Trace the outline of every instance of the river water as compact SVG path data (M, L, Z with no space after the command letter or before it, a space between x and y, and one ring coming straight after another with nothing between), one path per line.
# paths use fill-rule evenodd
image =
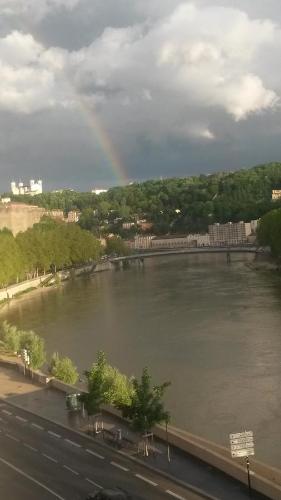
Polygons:
M253 256L236 255L229 266L222 255L184 256L148 258L143 268L133 267L127 270L97 273L91 277L80 278L59 287L34 292L11 303L1 316L25 329L33 329L45 338L48 352L57 351L72 358L82 372L93 362L99 349L104 350L110 362L129 375L139 375L143 366L148 366L156 383L169 380L173 383L167 393L167 405L172 414L172 424L228 446L228 434L246 429L255 431L256 458L279 467L281 460L281 276L251 270L247 264Z

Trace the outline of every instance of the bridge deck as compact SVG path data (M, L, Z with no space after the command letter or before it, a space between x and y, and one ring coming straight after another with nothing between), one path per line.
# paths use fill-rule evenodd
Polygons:
M111 258L110 259L111 262L116 262L147 258L152 257L183 254L201 254L224 253L228 254L233 253L250 253L255 254L264 252L263 250L255 246L235 246L231 247L207 247L191 248L173 249L161 250L152 252L148 251L140 253L137 253L126 256Z

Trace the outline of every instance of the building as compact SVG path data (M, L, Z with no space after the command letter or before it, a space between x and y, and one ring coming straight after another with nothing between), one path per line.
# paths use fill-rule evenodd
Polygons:
M137 220L137 225L139 226L142 231L150 231L153 227L153 223L146 220L147 219Z
M28 195L32 196L43 193L42 180L37 180L35 183L35 180L30 180L28 185L24 185L23 182L19 182L18 184L12 180L11 185L11 191L13 195Z
M142 250L146 249L150 249L152 247L151 243L155 236L149 236L151 235L145 236L136 235L134 239L134 243L133 248Z
M122 224L122 228L128 230L133 229L131 228L135 227L135 223L133 222L123 222Z
M195 234L166 236L156 237L152 239L151 244L151 249L168 249L187 248L209 246L210 242L209 234L205 234Z
M64 220L69 223L77 223L79 220L80 216L80 212L76 211L69 211L66 218Z
M103 189L94 189L91 191L93 194L100 195L101 193L105 193L109 190Z
M15 235L20 232L25 231L36 223L38 223L43 215L45 214L45 209L43 208L27 204L11 202L7 204L0 204L0 229L6 228L12 231L13 234Z
M272 198L273 202L275 200L277 200L281 198L281 190L272 190Z
M251 222L247 223L241 221L236 223L229 222L225 224L221 224L217 223L209 226L210 245L214 246L235 245L243 244L248 242L248 238L252 232Z

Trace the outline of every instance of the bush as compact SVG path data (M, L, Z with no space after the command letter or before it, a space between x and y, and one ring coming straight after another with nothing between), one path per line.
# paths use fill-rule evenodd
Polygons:
M67 357L61 358L57 352L52 355L50 366L50 373L56 378L68 384L75 384L77 381L79 375L76 367L73 363L71 359Z

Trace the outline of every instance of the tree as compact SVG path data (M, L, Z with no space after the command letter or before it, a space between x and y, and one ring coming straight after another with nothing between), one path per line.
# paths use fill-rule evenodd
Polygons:
M79 376L77 369L70 358L66 357L60 358L57 352L52 355L50 366L50 373L56 378L68 384L75 384Z
M119 372L119 370L109 364L103 351L99 351L97 357L97 362L93 364L90 370L85 372L88 384L88 394L82 396L82 400L89 415L92 415L98 413L102 404L111 404L119 408L126 406L131 404L134 389L133 388L132 380L125 375Z
M106 249L105 251L107 255L116 254L119 256L125 255L129 255L130 251L128 247L122 239L118 236L113 236L115 237L108 238L106 241Z
M87 412L90 417L100 412L100 408L104 401L104 387L103 383L104 379L104 374L105 358L104 353L100 352L99 351L98 356L97 363L93 364L90 370L87 370L84 372L87 379L88 393L85 393L80 396L80 400L84 405Z
M30 367L36 369L40 368L44 364L46 360L45 344L44 340L32 331L21 331L20 345L22 349L27 349L30 359Z
M123 416L127 418L131 421L133 429L142 434L146 433L152 429L157 424L164 422L168 422L170 418L169 412L164 409L163 398L166 389L170 384L170 382L166 382L160 385L151 386L151 376L150 376L147 368L144 368L140 381L134 378L133 382L134 392L132 396L132 400L130 405L123 408Z
M2 322L2 326L0 334L1 340L5 349L10 352L13 353L17 353L20 349L20 339L21 333L17 328L16 326L12 325L11 325L6 321Z
M261 218L260 222L259 222L257 234L259 243L262 245L270 247L272 255L279 260L281 257L281 209L277 209L269 212Z

